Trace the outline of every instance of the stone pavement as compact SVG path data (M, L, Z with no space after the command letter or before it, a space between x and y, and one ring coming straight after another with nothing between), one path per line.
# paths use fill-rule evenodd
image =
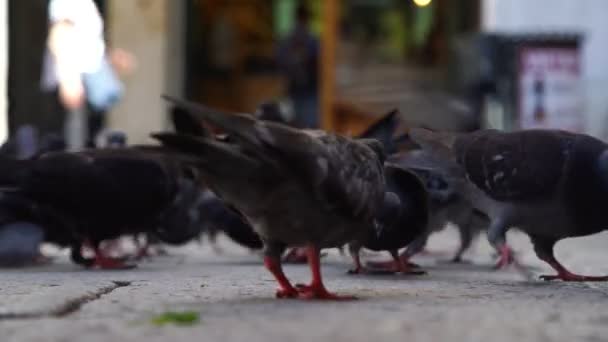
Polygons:
M425 256L415 259L430 271L427 276L371 275L357 276L347 275L349 260L333 252L322 262L328 289L359 296L360 300L349 302L308 302L274 299L275 282L262 266L259 258L221 238L222 255L215 255L206 243L202 246L195 244L172 250L171 255L144 262L134 271L88 271L71 264L63 253L52 265L14 270L0 270L0 342L51 341L249 341L350 341L608 341L608 284L597 283L591 284L552 282L525 279L514 270L499 272L490 271L491 250L483 237L468 256L475 264L452 265L441 262L441 258ZM558 244L557 256L576 272L588 274L608 273L608 233L589 237L568 240ZM194 311L200 313L200 322L189 327L171 325L157 326L151 323L151 317L167 311ZM525 263L532 267L537 275L550 270L533 256L527 237L514 233L508 236ZM449 230L432 238L429 247L433 250L453 250L456 232ZM295 282L307 282L310 276L305 265L286 266L287 275Z

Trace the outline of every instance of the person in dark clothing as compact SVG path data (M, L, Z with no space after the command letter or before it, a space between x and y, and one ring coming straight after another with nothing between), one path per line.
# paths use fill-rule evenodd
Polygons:
M314 128L318 128L318 75L319 53L319 41L311 32L309 25L310 19L310 11L303 5L299 5L296 11L296 24L294 28L282 42L279 47L278 60L280 66L288 81L288 94L294 106L296 120L296 125L301 127Z

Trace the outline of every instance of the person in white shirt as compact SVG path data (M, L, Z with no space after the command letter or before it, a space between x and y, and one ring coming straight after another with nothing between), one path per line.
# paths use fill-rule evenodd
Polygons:
M48 6L49 30L42 83L43 90L50 91L57 91L60 103L67 113L71 113L72 118L77 117L83 118L82 111L86 109L87 96L83 76L87 73L93 73L100 69L106 55L106 45L104 39L104 25L100 12L93 0L50 0ZM115 48L109 56L113 67L120 73L127 73L133 70L134 64L134 58L125 51ZM71 131L86 130L82 127L71 127ZM75 116L74 112L82 112Z

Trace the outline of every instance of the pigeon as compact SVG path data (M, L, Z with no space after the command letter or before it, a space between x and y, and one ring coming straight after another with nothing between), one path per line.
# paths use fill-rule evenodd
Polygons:
M100 253L99 246L102 241L116 238L122 235L158 230L166 216L167 209L173 204L184 183L184 163L175 157L126 148L122 149L108 149L86 150L79 152L51 152L33 159L23 160L7 159L0 161L3 166L0 178L0 183L9 197L4 202L11 203L16 219L40 224L45 230L45 241L72 248L72 261L87 266L97 266L101 268L123 268L131 266ZM89 245L96 252L93 260L84 259L81 252L82 245ZM161 238L170 235L159 231ZM0 202L0 207L6 208L6 204Z
M261 239L243 217L235 210L226 205L223 201L212 192L207 189L199 202L201 217L201 232L208 234L212 246L216 246L215 237L220 231L238 244L251 250L261 249L263 245ZM367 129L359 138L375 138L383 142L387 146L393 147L392 137L398 125L397 111L393 110L387 114ZM176 132L198 136L204 136L209 134L202 127L201 122L180 107L172 107L172 119ZM261 120L283 123L288 123L283 118L279 105L275 102L265 102L258 107L255 113L255 117ZM288 263L307 263L307 257L306 248L293 248L284 255L283 262Z
M415 173L423 180L429 193L430 203L430 221L427 232L416 239L401 255L406 261L423 250L430 235L443 229L450 223L457 227L460 237L460 246L450 261L458 263L463 261L462 256L470 247L475 237L489 226L489 220L483 213L475 209L469 201L459 193L453 184L439 172L433 169L427 161L433 158L424 150L413 150L397 154L390 157L390 161Z
M201 231L204 231L205 216L201 213L202 198L207 191L196 180L196 175L192 174L187 177L178 178L178 191L175 196L174 202L166 210L161 221L159 221L157 230L147 232L143 234L143 244L141 234L135 234L132 238L137 250L135 258L137 260L150 256L150 251L153 246L159 255L168 253L162 248L161 243L173 245L182 245L199 236ZM203 136L208 134L201 124L193 119L188 113L174 107L170 114L176 130ZM120 131L109 131L104 134L104 140L102 146L106 148L125 148L127 144L127 137L125 133ZM168 153L166 149L152 145L136 145L132 147L148 155L162 155ZM108 254L119 246L115 244L109 244L110 249L104 248ZM192 171L190 168L184 171ZM118 244L121 240L115 240Z
M394 137L399 125L399 113L397 109L393 109L383 116L378 120L364 130L364 131L355 137L359 139L375 139L382 143L386 155L390 155L397 152L401 146L402 139ZM307 262L307 254L305 249L301 248L293 248L287 252L283 259L285 263L299 264ZM266 107L260 107L256 116L261 119L266 112L266 117L272 117L274 107L267 103ZM342 246L338 248L341 254L343 253ZM392 263L389 267L393 267Z
M216 232L221 230L236 243L253 250L263 247L261 241L251 226L232 210L228 208L215 196L210 195L207 207L203 209L206 216L211 215L204 220L209 222L203 231L209 234L210 240L214 246ZM364 131L358 138L374 138L380 140L383 144L387 153L396 152L399 141L393 138L399 123L397 110L392 110ZM288 124L278 102L263 102L255 111L254 116L261 120ZM182 124L174 124L178 133L192 134L199 136L204 134L191 131L188 127L201 124L179 107L173 107L173 121L178 121ZM283 263L307 263L307 253L305 248L296 247L287 251L283 258ZM207 210L211 210L210 214Z
M39 222L32 222L27 219L36 219L32 204L23 199L16 199L13 195L0 192L0 265L4 266L15 267L36 264L47 261L40 251L41 244L44 240L44 227L40 225L43 221ZM13 140L3 145L1 153L10 160L11 158L24 159L34 158L38 155L53 151L60 151L65 149L65 143L61 137L55 134L49 133L39 137L36 129L28 124L19 128ZM12 146L14 143L14 152Z
M359 256L362 247L376 251L388 250L394 261L394 271L406 274L423 274L425 271L413 270L405 259L399 258L398 250L407 246L419 236L426 232L429 219L429 206L428 195L424 184L416 174L393 164L385 164L386 191L384 197L383 204L377 213L376 220L377 229L370 229L364 239L354 241L349 244L349 250L356 267L349 273L356 274L366 271L361 264Z
M264 241L264 264L277 280L279 288L275 295L279 298L326 299L334 300L352 298L331 293L325 287L321 278L319 254L322 248L337 247L354 240L367 233L373 223L376 211L384 197L385 187L383 164L385 157L382 146L377 140L358 140L317 130L299 130L282 124L257 120L251 115L224 113L187 101L163 95L168 102L188 110L195 115L226 132L231 138L229 142L172 133L156 133L151 135L165 146L198 156L201 176L212 191L240 212ZM307 246L308 259L312 274L312 284L304 286L293 286L282 271L280 256L288 246Z
M540 130L536 129L511 132L503 132L495 130L482 130L471 133L459 134L418 129L411 129L410 134L414 140L441 160L441 168L455 183L476 209L489 217L488 240L500 253L499 267L518 262L506 242L506 232L512 227L516 227L531 238L536 255L551 266L558 274L540 276L545 280L582 281L607 281L608 276L589 276L574 274L567 269L555 258L553 248L558 241L565 238L590 235L601 231L608 227L608 218L603 207L603 201L608 192L608 145L602 141L587 135L558 130Z

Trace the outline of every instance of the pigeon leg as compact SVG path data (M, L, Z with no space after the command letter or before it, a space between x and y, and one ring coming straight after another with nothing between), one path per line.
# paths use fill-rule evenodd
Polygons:
M587 276L575 274L566 269L555 257L552 249L557 241L556 240L537 237L533 237L532 239L537 256L542 260L548 263L557 273L557 275L541 275L540 279L548 281L553 280L571 281L580 282L603 281L608 281L608 276Z
M272 273L279 285L279 288L276 293L276 298L294 298L298 297L298 292L291 284L283 272L281 265L280 258L278 257L268 255L264 257L264 264L267 269Z
M355 267L347 272L349 274L358 274L365 273L367 270L362 265L360 259L360 252L361 246L355 243L352 243L348 245L349 253L353 261Z
M497 247L497 249L499 253L499 259L495 266L493 267L496 269L501 269L505 268L514 262L515 260L513 253L513 250L506 244L504 244L499 247Z
M217 240L218 230L213 228L208 230L208 239L211 247L214 253L219 255L223 254L223 250L219 245Z
M322 278L320 270L320 251L318 247L312 245L307 248L309 265L312 273L312 281L310 285L306 286L299 286L298 290L300 298L307 299L332 300L351 300L356 299L356 297L350 296L340 296L327 291L322 281Z
M422 275L427 273L426 271L419 269L415 269L411 267L409 263L404 261L399 255L397 250L392 250L388 252L390 252L392 259L393 257L394 268L395 272L399 272L403 274L418 275Z
M414 255L421 253L424 249L427 243L429 234L425 233L413 240L407 247L405 251L401 253L400 258L402 263L406 265L409 270L421 268L420 265L413 263L409 261ZM376 269L382 270L391 271L395 269L395 263L392 259L391 261L373 262L368 262L367 266L371 268Z
M528 280L532 279L532 275L528 268L520 263L515 256L513 251L506 242L506 233L510 225L504 220L499 219L492 222L488 230L488 240L496 249L499 253L500 259L493 268L497 270L506 268L510 265L514 266L516 270Z
M488 240L496 249L499 253L500 258L494 267L496 269L502 269L515 262L512 249L507 245L506 240L506 233L509 227L504 220L499 219L492 222L488 230Z
M424 248L427 242L428 238L428 234L423 234L410 243L407 247L405 251L401 253L400 258L403 263L410 269L414 269L421 268L419 264L412 263L409 261L411 257L421 252ZM390 261L372 262L368 262L367 266L374 269L389 271L394 270L395 266L395 262L392 260Z
M472 229L469 222L468 224L464 225L458 227L460 238L460 245L455 255L451 260L451 262L456 263L463 263L462 255L469 249L472 243L474 237Z

